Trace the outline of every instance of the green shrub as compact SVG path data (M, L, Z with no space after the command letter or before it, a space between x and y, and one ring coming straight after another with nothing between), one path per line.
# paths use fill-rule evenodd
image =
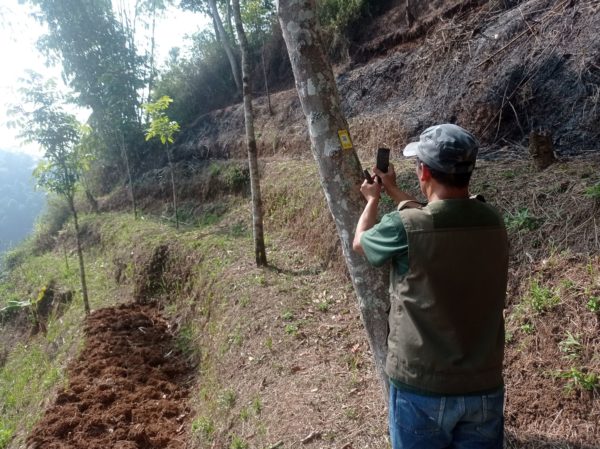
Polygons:
M368 2L364 0L321 0L317 2L317 11L319 16L320 22L323 27L332 27L342 32L346 32L348 27L354 22L358 20L362 15L368 11Z
M248 447L248 443L246 442L241 438L236 435L233 435L232 440L230 445L230 449L247 449Z
M191 429L193 434L200 435L210 441L213 436L215 431L215 427L213 422L210 418L204 417L197 417L192 423Z
M254 411L255 415L259 416L263 408L261 398L257 396L257 397L254 398L252 402L252 408Z
M559 348L561 352L565 353L565 358L570 359L577 359L582 349L582 345L580 341L579 342L580 336L578 335L573 335L570 331L566 331L565 335L565 339L559 342Z
M575 390L575 389L588 391L592 391L599 388L600 384L600 378L595 372L587 373L578 368L573 367L566 371L561 371L557 373L557 377L567 380L565 388L569 391Z
M39 254L51 250L55 245L57 235L65 226L71 217L71 212L66 202L62 198L55 196L49 197L46 211L38 220L36 223L33 241L33 248L35 252Z
M27 241L21 243L18 247L7 252L3 256L0 265L4 270L10 271L14 270L16 267L20 266L29 255L30 253L30 249Z
M194 328L190 325L185 325L180 328L175 341L177 349L181 351L183 354L188 355L194 353L195 349L195 333Z
M535 331L535 327L533 323L527 322L521 325L521 329L524 333L529 334L529 335L534 333Z
M317 2L317 12L324 36L324 42L329 42L329 46L328 51L329 55L334 62L339 62L347 58L349 46L353 31L356 29L355 25L363 18L369 15L369 0L321 0Z
M590 298L587 303L587 307L590 311L595 313L600 312L600 297L596 296Z
M326 312L328 311L330 307L330 303L328 301L324 300L325 301L320 301L317 305L318 309L322 312Z
M2 449L6 448L12 439L14 432L12 429L8 428L4 422L0 420L0 449Z
M237 399L237 395L236 395L235 391L234 391L230 389L225 389L220 394L218 399L219 403L222 407L226 409L230 409L234 406Z
M287 324L284 329L286 333L286 334L294 336L297 334L299 329L297 325L295 324Z
M215 177L219 175L221 171L221 165L217 163L213 162L212 162L209 167L209 170L210 176Z
M585 190L584 195L585 196L593 199L600 200L600 183L597 184L589 187Z
M542 220L532 215L528 208L523 208L514 213L510 213L504 217L506 226L509 231L519 231L526 230L531 231L537 229L541 224Z
M241 191L245 189L249 186L250 182L250 176L248 167L242 167L238 165L229 165L225 170L223 174L225 183L229 189L235 192Z
M535 280L530 284L530 288L526 297L526 301L534 312L541 313L551 309L560 303L560 297L550 288L541 285Z

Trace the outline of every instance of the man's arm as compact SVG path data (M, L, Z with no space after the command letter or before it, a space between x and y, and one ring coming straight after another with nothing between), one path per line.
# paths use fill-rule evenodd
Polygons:
M365 254L360 242L361 237L364 232L370 229L375 225L377 217L377 210L381 192L381 186L377 183L370 184L365 180L361 186L361 192L367 201L367 204L360 217L357 226L353 242L353 250L361 254Z

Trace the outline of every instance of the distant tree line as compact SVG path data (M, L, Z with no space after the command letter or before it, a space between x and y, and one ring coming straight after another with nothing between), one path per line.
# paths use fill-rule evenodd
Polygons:
M41 192L35 191L31 175L35 164L32 158L28 155L0 150L0 253L2 253L22 240L30 233L33 228L35 220L45 204L45 195Z

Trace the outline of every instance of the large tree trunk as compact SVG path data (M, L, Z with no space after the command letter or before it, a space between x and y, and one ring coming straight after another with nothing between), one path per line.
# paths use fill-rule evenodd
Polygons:
M355 228L364 205L364 200L359 190L362 179L362 169L356 153L352 148L348 132L348 125L341 110L339 97L332 69L322 48L316 15L315 0L279 0L277 6L279 19L289 55L301 104L307 120L313 154L318 165L322 186L341 241L344 257L358 298L363 322L375 361L376 370L381 378L386 401L388 388L387 377L383 370L387 351L387 311L390 305L386 270L372 268L365 258L352 250L352 242Z
M240 45L242 56L243 100L244 104L245 124L250 172L251 189L253 209L253 231L254 237L256 262L257 266L267 266L267 261L264 241L263 220L263 213L257 157L257 148L254 129L254 119L252 106L251 73L249 47L242 23L240 9L239 0L233 0L233 11L238 38Z
M74 200L72 197L68 197L68 202L74 219L74 223L76 236L76 242L79 265L80 273L80 277L84 307L86 314L90 314L90 309L88 297L87 285L84 264L83 255L81 245L80 237L80 233L77 213L74 204Z
M208 0L208 1L213 22L217 36L223 46L230 64L235 83L239 92L242 90L242 84L240 78L240 72L236 56L230 44L228 36L225 30L217 8L215 0Z

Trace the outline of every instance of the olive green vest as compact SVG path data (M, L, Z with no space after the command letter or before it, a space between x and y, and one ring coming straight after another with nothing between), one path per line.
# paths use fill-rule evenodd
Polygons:
M438 394L466 394L496 388L502 385L502 370L504 339L503 312L507 287L508 248L506 232L502 217L494 208L477 198L435 201L424 207L406 202L399 205L399 213L407 233L409 269L403 276L391 271L391 302L386 370L389 377L410 387Z

